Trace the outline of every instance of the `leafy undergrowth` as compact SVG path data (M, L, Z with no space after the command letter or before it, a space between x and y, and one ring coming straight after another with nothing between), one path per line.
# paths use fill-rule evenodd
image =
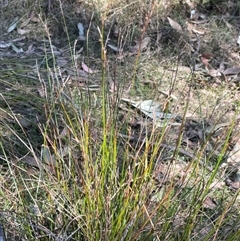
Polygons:
M239 187L239 148L239 47L237 43L237 17L240 11L238 3L209 1L195 6L180 2L163 3L143 1L106 1L72 2L61 0L36 3L22 1L6 3L2 15L0 66L0 155L1 225L5 226L6 240L240 240ZM194 7L197 13L189 12ZM12 13L13 5L17 12Z

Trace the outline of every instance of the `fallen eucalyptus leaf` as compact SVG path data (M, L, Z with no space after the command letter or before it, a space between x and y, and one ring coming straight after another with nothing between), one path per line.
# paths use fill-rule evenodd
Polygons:
M18 28L17 30L18 34L22 35L26 34L30 32L30 30L26 30Z
M40 168L40 167L42 164L39 160L38 158L35 158L29 155L25 156L22 158L21 159L22 162L31 166L35 167Z
M83 50L85 48L81 47L76 53L76 54L80 54Z
M60 134L59 133L58 139L60 139L64 138L68 136L70 132L67 127L64 127L64 128Z
M219 72L219 71L212 68L211 69L205 68L207 69L207 73L212 77L217 77L221 76L221 72Z
M42 96L42 98L47 96L46 92L44 88L38 88L37 91L39 94L41 98Z
M142 50L147 47L148 44L150 40L150 37L145 37L144 39L137 41L135 46L132 46L128 49L133 53L138 53L139 50Z
M30 18L28 18L28 19L20 24L19 28L23 28L27 26L29 24L30 20Z
M183 33L183 32L182 28L180 24L173 20L169 17L166 18L168 19L170 25L172 25L170 26L178 32L181 33Z
M224 19L223 20L228 28L231 30L235 27L234 26Z
M0 41L0 48L7 48L11 46L12 44L13 43L9 42Z
M27 52L26 50L26 54L30 54L30 53L34 52L35 48L33 44L30 44L28 47Z
M231 67L233 68L228 68L222 73L225 75L232 75L239 74L240 72L240 67Z
M162 119L168 119L175 118L177 115L172 114L163 112L160 109L160 104L155 102L152 100L139 101L135 101L128 99L122 98L122 100L129 103L136 108L137 108L143 113L147 116L151 118L156 126L158 127L162 127L164 124Z
M213 56L212 55L207 53L203 53L201 56L201 60L204 65L207 66L209 65L209 61L211 60Z
M146 101L142 101L135 103L137 104L134 104L132 105L138 108L142 111L150 112L151 113L156 112L156 111L160 106L160 104L155 102L152 100L144 100Z
M209 189L223 189L225 186L225 182L223 181L215 181L211 183L209 187Z
M10 26L7 31L7 33L9 33L13 31L16 27L18 23L18 18L16 18L12 24Z
M161 190L159 190L153 194L152 193L151 199L150 197L151 202L155 202L160 203L160 202L164 197L165 194L166 196L166 188L167 187L163 186L159 189ZM163 181L159 181L160 183Z
M12 42L11 46L14 52L15 51L16 53L20 53L24 52L22 48L17 48Z
M122 51L121 50L121 48L114 46L110 44L107 45L107 46L116 52Z
M49 147L43 144L41 148L41 154L40 159L42 163L50 164L52 165L56 165L56 160L55 155L51 155L51 153Z
M32 21L30 22L36 23L40 22L40 19L38 17L33 16L33 18L32 16L30 20Z
M193 28L192 31L192 32L196 34L203 35L205 34L205 31L200 29Z
M95 72L90 68L83 62L82 63L82 67L84 71L90 74L93 74Z
M207 209L211 209L211 210L216 208L217 207L216 203L212 198L208 197L206 197L203 202L203 207Z
M114 79L109 78L108 80L109 86L109 91L113 93L117 91L117 86L116 81L112 80Z

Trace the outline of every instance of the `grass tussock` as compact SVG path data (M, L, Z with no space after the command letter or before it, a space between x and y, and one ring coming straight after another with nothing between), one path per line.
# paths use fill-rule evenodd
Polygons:
M165 4L161 1L60 1L39 1L34 3L27 1L13 1L3 7L7 13L15 6L14 14L1 14L2 21L1 32L5 46L11 41L16 44L4 48L0 56L0 200L2 204L0 211L0 224L4 229L6 240L168 240L240 240L239 187L239 163L237 159L239 135L239 88L236 75L232 80L224 75L218 78L211 76L204 57L208 51L220 53L212 58L211 66L214 70L223 57L228 59L228 64L236 64L235 47L231 47L231 53L225 51L224 42L231 46L231 37L235 32L226 28L226 21L234 25L237 12L221 2L198 3L195 7L209 17L210 21L201 23L202 28L209 30L201 42L199 35L193 35L200 39L194 40L185 22L189 17L190 5L182 1L171 1ZM227 9L233 18L221 20L215 16ZM15 15L19 17L16 29L8 31L9 25L13 22ZM170 23L168 16L182 26L182 30ZM148 106L148 111L138 108L140 102ZM229 152L234 156L234 161L229 161ZM26 30L19 41L20 30ZM16 52L22 45L23 53ZM155 109L150 118L149 109Z

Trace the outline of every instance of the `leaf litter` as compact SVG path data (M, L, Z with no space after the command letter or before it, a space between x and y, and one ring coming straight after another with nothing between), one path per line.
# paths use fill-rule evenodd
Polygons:
M83 70L88 73L91 74L95 73L97 71L94 71L90 68L82 61L81 65Z
M134 53L138 53L138 51L140 51L146 48L148 45L150 41L150 37L146 37L141 40L136 41L136 45L129 47L130 52Z

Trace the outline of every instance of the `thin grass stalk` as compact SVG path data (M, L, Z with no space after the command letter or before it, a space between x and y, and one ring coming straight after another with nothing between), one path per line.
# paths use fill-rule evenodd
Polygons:
M133 86L135 85L135 81L137 72L137 69L139 65L139 63L141 52L141 45L144 38L144 36L146 32L150 21L156 5L157 0L153 0L151 4L151 6L150 10L147 15L145 19L144 25L143 26L142 33L140 39L139 46L135 62L133 70L132 81Z

